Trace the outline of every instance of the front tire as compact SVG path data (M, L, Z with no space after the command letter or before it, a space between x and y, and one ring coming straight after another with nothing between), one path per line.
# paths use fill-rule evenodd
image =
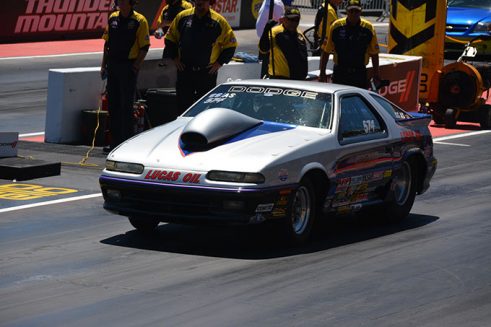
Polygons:
M154 231L156 231L155 230L159 224L159 220L152 218L132 217L128 217L130 223L138 232L145 233L150 233Z
M315 195L314 186L309 179L303 179L300 183L300 185L296 191L289 210L290 214L285 220L284 230L288 242L294 244L300 244L306 242L309 238L311 234L317 213L317 200Z

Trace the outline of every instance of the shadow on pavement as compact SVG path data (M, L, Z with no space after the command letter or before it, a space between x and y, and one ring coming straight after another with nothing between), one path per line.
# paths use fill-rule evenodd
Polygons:
M327 250L346 245L365 241L418 228L434 222L440 218L433 216L413 214L401 223L385 224L357 216L342 217L320 223L311 241L305 245L294 247L285 245L279 237L274 234L268 226L232 227L189 226L185 225L169 224L160 225L155 233L146 235L134 230L102 240L103 244L146 250L224 258L257 260L284 257Z

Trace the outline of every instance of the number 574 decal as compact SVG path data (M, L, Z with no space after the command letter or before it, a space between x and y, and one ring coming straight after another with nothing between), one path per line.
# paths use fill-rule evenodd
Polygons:
M366 134L375 132L375 124L374 120L364 120L363 123L364 130Z

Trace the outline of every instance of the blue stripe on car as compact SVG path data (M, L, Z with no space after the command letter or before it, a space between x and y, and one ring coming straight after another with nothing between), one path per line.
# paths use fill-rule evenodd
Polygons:
M263 123L258 125L235 136L231 138L222 144L220 142L217 146L225 144L228 144L243 140L254 137L262 135L267 134L289 130L296 128L296 125L264 121ZM186 156L194 152L184 149L184 145L179 138L179 147L184 155Z

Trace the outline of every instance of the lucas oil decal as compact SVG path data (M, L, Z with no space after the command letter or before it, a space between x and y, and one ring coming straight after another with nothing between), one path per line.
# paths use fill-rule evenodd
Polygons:
M177 171L156 170L151 169L147 173L144 178L144 179L148 180L165 181L179 182L193 184L199 184L200 180L201 174L197 173L185 173Z

